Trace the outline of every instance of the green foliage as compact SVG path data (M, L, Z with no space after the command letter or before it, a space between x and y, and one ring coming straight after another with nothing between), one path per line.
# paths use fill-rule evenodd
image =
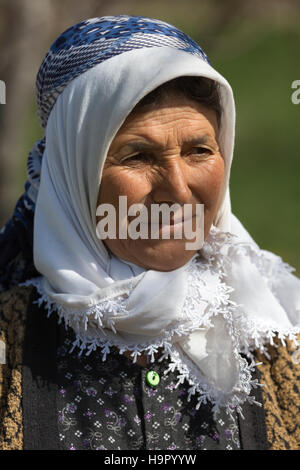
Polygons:
M253 46L239 54L228 57L219 55L217 50L214 59L214 65L229 81L234 91L237 111L237 129L235 153L231 176L231 194L233 211L242 221L261 247L279 254L284 260L300 270L300 251L299 244L300 222L299 211L300 207L300 188L299 184L300 168L299 150L300 146L299 130L300 106L291 103L291 83L296 79L300 79L300 69L298 60L300 37L300 32L265 31L255 42Z

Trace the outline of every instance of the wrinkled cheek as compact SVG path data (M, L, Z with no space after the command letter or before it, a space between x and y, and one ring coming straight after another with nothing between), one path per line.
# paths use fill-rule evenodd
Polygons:
M220 157L209 170L207 174L207 196L210 202L210 207L215 207L218 203L222 187L224 176L224 160Z
M220 203L220 200L223 183L224 173L224 165L223 161L221 161L213 167L210 167L206 172L202 174L201 182L200 186L201 190L200 199L204 205L204 213L205 233L208 233L211 225L217 214Z
M102 179L99 191L97 208L101 204L112 204L116 210L117 222L122 219L123 224L124 222L124 217L127 221L127 212L130 206L134 204L144 203L147 196L151 189L147 180L141 173L117 171L117 169L112 169L104 173ZM126 196L126 200L123 199L121 207L119 196ZM119 213L119 209L122 208L120 217Z
M203 202L204 206L205 213L210 213L215 211L218 205L219 200L221 192L221 184L216 184L215 180L212 185L211 184L204 189L203 187L200 195L199 193L199 199Z

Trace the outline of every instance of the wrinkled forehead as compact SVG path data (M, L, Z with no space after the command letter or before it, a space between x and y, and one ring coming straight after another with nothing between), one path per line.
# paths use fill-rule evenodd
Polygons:
M164 89L161 95L159 92L160 86L138 103L127 117L115 136L110 146L108 154L115 154L119 151L131 146L142 151L149 149L156 150L162 150L175 143L179 146L183 146L195 144L211 145L216 147L218 142L219 124L216 111L208 104L204 102L202 97L195 97L184 93L180 90L172 89L170 93Z
M181 76L160 85L141 99L127 117L122 127L133 120L137 120L143 116L155 113L159 116L160 111L164 114L164 110L173 108L175 113L178 110L187 110L204 115L211 121L213 126L217 133L221 122L222 110L219 86L215 81L203 77L185 76Z

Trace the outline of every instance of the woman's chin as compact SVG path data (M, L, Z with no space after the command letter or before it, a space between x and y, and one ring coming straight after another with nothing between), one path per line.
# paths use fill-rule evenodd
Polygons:
M139 246L139 243L136 243L134 249L127 252L127 254L132 253L132 262L146 269L150 269L160 271L169 271L180 268L190 260L197 251L198 250L187 250L182 240L156 240L151 242L151 244Z

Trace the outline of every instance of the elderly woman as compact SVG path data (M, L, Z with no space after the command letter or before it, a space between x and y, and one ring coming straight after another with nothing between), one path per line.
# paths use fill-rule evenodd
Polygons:
M300 427L294 420L299 412L297 338L299 331L300 281L291 274L292 269L273 254L260 249L230 210L229 179L234 143L235 109L231 86L210 64L203 50L183 32L161 21L138 17L119 16L88 19L68 29L54 42L43 61L37 76L38 113L46 134L29 153L27 190L18 202L13 216L0 234L1 300L0 321L2 346L7 351L0 367L0 448L6 449L296 449L300 442ZM148 237L132 236L129 227L142 213L149 218L139 218L139 227L155 229ZM178 207L168 223L155 219L151 207L173 208ZM174 235L178 228L185 229L189 222L192 236L181 229L181 237ZM190 208L189 218L177 209ZM199 233L205 242L193 244Z

